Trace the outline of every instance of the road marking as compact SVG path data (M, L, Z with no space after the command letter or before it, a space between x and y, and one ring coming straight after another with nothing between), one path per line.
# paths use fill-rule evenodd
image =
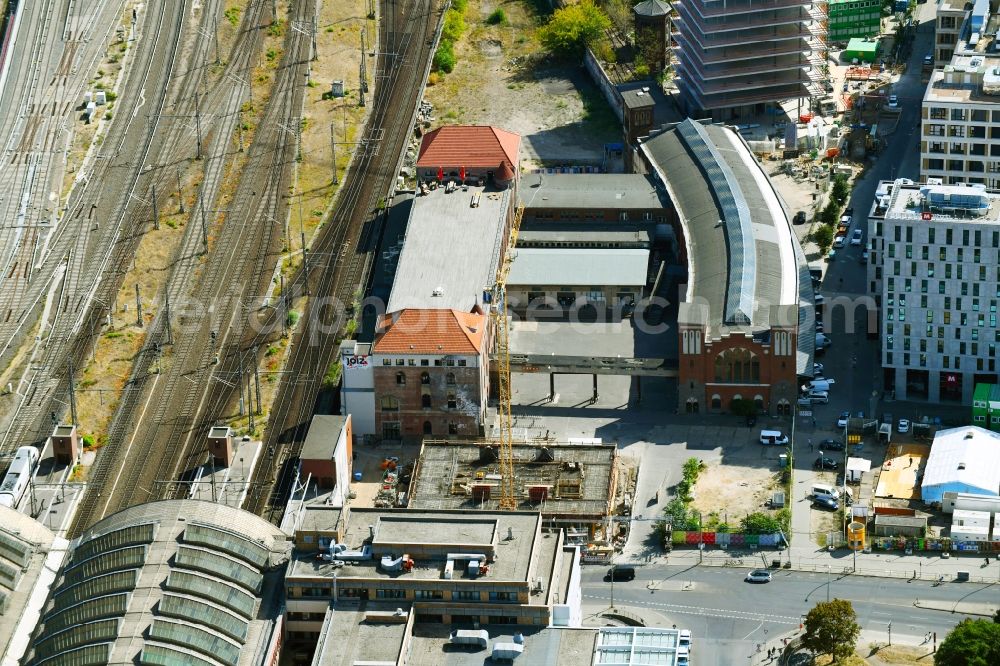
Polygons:
M671 610L678 613L735 619L765 622L798 624L801 620L800 616L793 617L740 611L724 610L694 606L628 600L623 602L619 600L621 604L650 607L662 610ZM610 601L610 596L583 595L584 598L606 601Z

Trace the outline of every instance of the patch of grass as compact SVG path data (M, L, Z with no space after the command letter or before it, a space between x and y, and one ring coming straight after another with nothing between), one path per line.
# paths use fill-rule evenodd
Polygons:
M241 9L237 6L233 6L225 10L224 15L231 25L235 27L239 25Z
M266 57L269 62L273 62L278 57L279 51L275 49L271 48L266 51Z
M84 476L84 469L81 464L74 465L70 474L67 480L71 483L76 482L82 481Z
M105 334L105 339L114 339L122 337L123 333L119 331L110 331Z
M617 118L605 99L595 87L589 85L579 91L583 105L583 120L593 125L596 130L607 132L616 132L620 130L620 125Z
M338 384L340 379L342 368L339 359L332 362L324 376L323 381L323 387L327 389L335 388Z
M265 353L265 357L271 357L279 353L279 347L271 345L273 346L269 346Z
M501 8L496 8L486 19L486 23L490 25L510 25L505 11Z
M280 37L284 35L285 29L285 21L282 19L278 19L270 24L266 30L267 35L275 37Z
M299 319L300 315L298 311L290 310L287 315L287 325L290 327L294 327Z

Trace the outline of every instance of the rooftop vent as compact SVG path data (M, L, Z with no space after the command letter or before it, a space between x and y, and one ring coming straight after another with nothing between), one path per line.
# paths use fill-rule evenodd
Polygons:
M967 432L964 437L964 439L973 439L975 435L973 431L967 431Z
M439 286L432 291L432 296L435 297L439 297L443 296L443 287Z
M960 462L958 465L958 469L960 470L964 470L966 469L966 465L964 462Z

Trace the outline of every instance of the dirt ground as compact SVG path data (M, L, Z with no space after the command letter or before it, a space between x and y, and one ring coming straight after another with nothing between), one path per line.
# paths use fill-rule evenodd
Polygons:
M694 500L692 506L705 517L716 513L720 522L726 522L731 525L735 524L748 512L762 507L780 487L779 473L767 468L743 466L706 461L707 467L699 476L693 492Z
M455 47L458 60L453 73L441 75L432 73L425 98L434 105L435 124L493 124L522 135L522 167L528 169L545 164L598 163L602 157L604 143L621 141L621 127L610 108L581 65L556 62L541 49L535 34L536 28L544 19L537 14L535 4L526 0L470 0L465 17L466 31ZM497 8L503 8L510 25L487 26L485 19Z

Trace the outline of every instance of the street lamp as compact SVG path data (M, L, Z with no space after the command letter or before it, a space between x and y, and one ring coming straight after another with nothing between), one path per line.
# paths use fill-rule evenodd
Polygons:
M891 646L891 628L892 624L890 619L887 626L888 632L888 645Z

